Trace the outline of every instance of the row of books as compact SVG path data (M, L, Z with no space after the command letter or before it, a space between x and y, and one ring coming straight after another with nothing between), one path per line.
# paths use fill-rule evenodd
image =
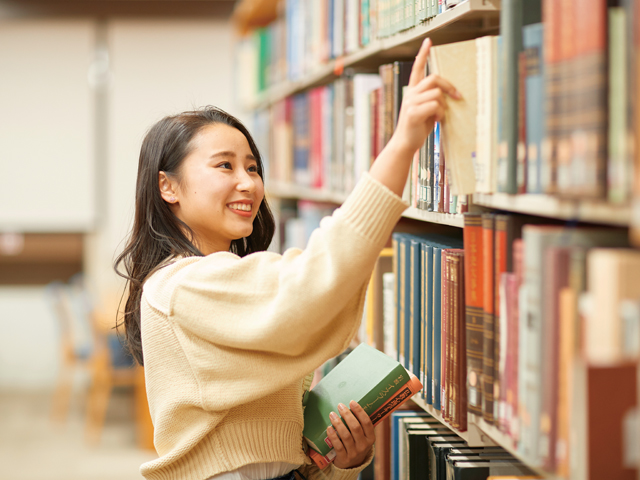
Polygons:
M239 78L246 80L248 75L251 79L249 90L244 92L250 98L274 85L302 79L330 60L353 53L369 44L372 40L390 36L420 24L449 8L456 6L461 0L370 0L286 0L279 16L268 26L256 29L239 43L239 56L243 64Z
M403 88L407 85L412 63L400 61L380 66L379 73L349 73L326 86L318 87L278 102L268 109L256 112L254 116L254 129L256 141L264 153L265 169L269 180L340 193L349 193L364 171L368 171L372 163L392 136L402 101ZM435 129L420 150L416 152L404 194L405 199L413 206L423 210L447 213L462 213L468 210L467 195L452 195L446 160L441 148L440 124Z
M431 68L461 88L466 98L463 102L452 102L444 131L445 151L455 165L452 171L454 190L462 192L550 193L572 198L608 199L611 203L628 203L631 198L634 166L633 131L637 107L633 107L635 78L634 71L635 43L638 39L634 1L593 0L558 2L554 0L530 1L506 0L502 2L500 37L492 36L436 47L432 51ZM475 133L477 140L475 144L460 140L461 131ZM475 184L472 177L472 165L475 171Z
M427 235L394 234L393 273L385 279L385 325L394 331L387 332L383 348L423 380L423 400L441 413L444 420L459 431L464 431L470 422L486 424L507 434L521 455L532 465L568 476L571 454L581 458L578 444L572 444L570 432L576 425L584 425L588 432L607 430L609 437L603 436L589 443L589 453L598 456L594 448L609 448L611 462L623 471L622 449L612 449L611 442L622 437L623 416L637 404L636 381L640 317L640 252L623 248L627 243L627 233L611 229L566 227L561 225L540 225L540 219L506 215L466 213L463 240ZM598 389L606 382L619 383L615 389L620 409L613 413L609 407L577 420L576 402L587 397L590 410L602 401ZM395 310L388 307L389 298L394 298ZM582 375L575 369L584 361ZM579 387L578 377L588 379Z
M460 437L454 434L437 420L426 413L410 411L399 411L391 414L390 427L391 445L390 480L452 480L465 479L469 480L526 479L543 478L537 476L523 464L501 447L471 447Z

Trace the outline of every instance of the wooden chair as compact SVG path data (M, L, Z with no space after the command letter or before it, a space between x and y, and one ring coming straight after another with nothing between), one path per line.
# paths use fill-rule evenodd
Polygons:
M66 285L60 282L53 282L46 287L45 292L59 326L60 334L61 357L60 370L56 387L54 391L51 414L52 420L62 422L66 420L69 409L74 380L78 371L88 371L93 348L93 344L80 336L74 321L72 308L68 294Z

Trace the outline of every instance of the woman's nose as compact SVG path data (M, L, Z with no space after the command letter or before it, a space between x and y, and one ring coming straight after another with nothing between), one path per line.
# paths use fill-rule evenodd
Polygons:
M238 182L237 186L238 190L247 192L252 193L256 190L256 180L247 172L243 172L239 174Z

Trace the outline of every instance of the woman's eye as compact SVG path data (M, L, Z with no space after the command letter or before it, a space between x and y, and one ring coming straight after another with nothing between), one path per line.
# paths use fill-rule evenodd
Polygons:
M230 163L229 162L225 162L218 165L219 168L231 169L232 168Z
M258 172L258 168L257 165L252 165L254 166L249 167L248 171L252 173L256 173Z

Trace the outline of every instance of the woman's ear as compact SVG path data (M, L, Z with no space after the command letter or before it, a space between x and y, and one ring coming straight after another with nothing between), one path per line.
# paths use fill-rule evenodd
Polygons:
M170 204L174 204L178 203L177 188L177 184L174 183L164 171L159 171L159 189L162 197L164 201Z

